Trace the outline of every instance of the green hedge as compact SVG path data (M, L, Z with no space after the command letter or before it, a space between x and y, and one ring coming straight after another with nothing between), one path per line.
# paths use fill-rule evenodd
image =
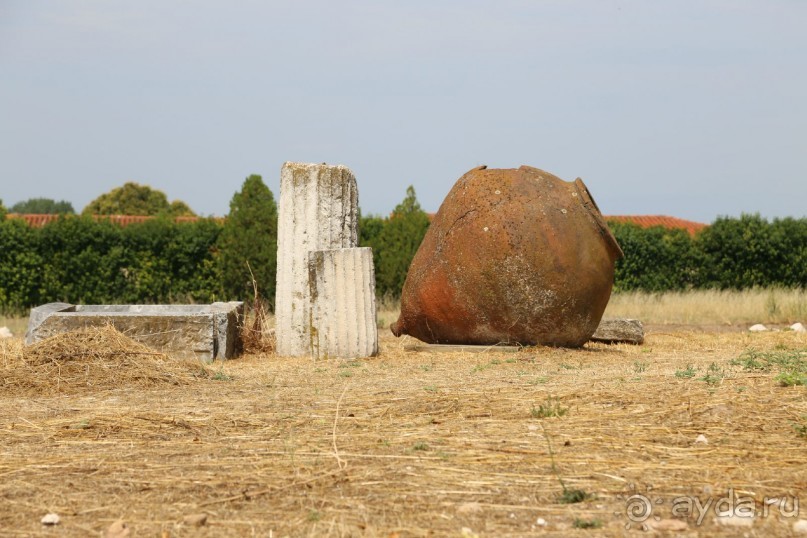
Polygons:
M703 285L722 289L731 288L766 287L777 286L807 288L807 219L783 218L770 222L757 215L744 215L739 219L723 217L718 219L697 238L698 245L704 256Z
M743 215L739 218L721 217L692 237L682 230L671 230L658 227L643 229L635 225L612 222L608 224L625 252L625 258L616 264L615 290L665 291L698 288L739 289L763 287L807 288L807 219L786 218L769 221L757 215Z
M670 229L658 226L645 229L633 224L618 222L610 222L609 226L626 256L616 263L614 291L638 290L653 291L662 291L681 290L698 286L700 281L700 262L701 256L694 241L685 229Z
M216 243L222 226L214 220L204 219L190 223L177 223L172 220L156 219L124 227L102 220L96 221L87 217L65 216L40 228L31 228L18 218L0 221L0 312L19 314L38 304L55 301L90 304L143 303L159 303L179 301L208 302L221 298L221 281L216 255Z
M184 224L161 218L122 227L107 221L67 215L41 228L32 228L20 219L0 219L0 313L24 314L33 306L54 301L89 304L189 302L241 299L250 297L232 297L223 291L222 247L228 246L220 240L223 224L210 218ZM657 227L644 229L632 224L609 223L626 256L616 264L615 291L642 290L655 292L699 288L736 289L779 286L807 289L807 219L786 218L769 221L757 215L744 215L739 218L721 217L693 238L684 231ZM415 201L413 192L409 192L406 199L389 218L365 217L360 221L360 243L373 248L378 295L399 296L410 262L427 229L428 220Z

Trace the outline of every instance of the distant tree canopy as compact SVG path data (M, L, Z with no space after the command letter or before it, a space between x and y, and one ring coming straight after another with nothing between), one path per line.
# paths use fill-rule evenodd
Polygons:
M57 201L47 198L32 198L16 203L10 208L10 212L14 213L31 214L74 214L75 211L71 203L67 201Z
M0 199L0 221L4 220L7 212L7 210L3 204L2 199Z
M146 185L142 185L132 182L127 182L122 186L100 196L88 204L82 211L82 215L132 215L177 217L182 216L195 216L195 214L186 203L176 200L170 203L163 192L152 188Z
M230 211L218 240L220 269L223 289L228 300L243 300L253 297L252 274L254 276L260 295L273 306L276 283L278 216L277 208L272 192L263 182L261 176L253 174L246 178L240 191L234 194L230 203Z
M429 217L421 208L417 200L414 187L408 186L404 200L393 211L389 218L383 218L370 216L360 219L360 245L373 248L377 293L399 298L410 265L430 225Z

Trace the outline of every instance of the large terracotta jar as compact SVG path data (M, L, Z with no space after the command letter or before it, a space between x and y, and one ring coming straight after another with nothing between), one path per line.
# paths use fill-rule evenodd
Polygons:
M582 181L566 182L547 172L526 166L515 169L488 169L483 166L470 171L459 179L443 202L411 264L402 292L401 316L390 328L396 336L407 334L428 343L490 345L500 343L578 347L587 342L597 328L609 299L613 283L615 261L622 257L622 251L602 218L598 208Z

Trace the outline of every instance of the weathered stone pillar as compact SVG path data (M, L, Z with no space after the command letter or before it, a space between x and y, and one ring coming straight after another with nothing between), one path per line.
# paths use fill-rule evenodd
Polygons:
M375 286L372 249L365 247L314 251L309 253L308 263L311 306L309 327L311 355L316 359L339 358L362 358L376 355L378 351L375 296Z
M312 251L356 247L358 243L358 196L355 178L352 172L345 166L286 162L281 171L279 210L277 282L275 308L277 352L281 356L299 356L308 355L310 351L310 308L308 264L308 253Z

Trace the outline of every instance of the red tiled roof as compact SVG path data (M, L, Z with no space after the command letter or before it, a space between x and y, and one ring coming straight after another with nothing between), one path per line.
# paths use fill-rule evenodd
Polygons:
M708 226L707 224L686 220L668 216L646 215L621 215L617 216L604 216L605 220L618 222L635 224L643 228L648 228L656 226L660 226L670 229L683 229L693 236L700 230Z
M707 224L666 216L643 215L617 216L605 216L605 221L632 223L644 228L655 226L661 226L666 228L687 230L689 234L694 236L696 232L708 226ZM28 225L35 227L41 227L50 222L57 221L60 215L46 214L7 214L8 218L15 218L24 219ZM95 220L105 219L122 226L137 223L141 223L155 217L150 216L104 215L94 215ZM185 216L175 218L175 222L196 222L200 217ZM427 213L431 221L436 213Z
M36 227L41 227L48 223L57 219L59 215L43 214L21 214L9 213L6 218L13 218L24 219L29 226Z
M611 221L635 224L643 228L649 228L655 226L661 226L670 229L685 229L692 237L698 231L708 226L707 224L691 221L669 216L651 215L620 215L616 216L604 216L605 221ZM436 213L427 213L430 220L434 219Z
M60 215L52 214L18 214L10 213L6 217L21 219L25 220L28 225L34 227L41 227L51 222L57 221ZM93 215L94 220L107 220L118 225L125 226L130 224L141 223L154 218L150 216L109 215ZM180 223L197 221L200 217L188 216L177 217L173 220Z

